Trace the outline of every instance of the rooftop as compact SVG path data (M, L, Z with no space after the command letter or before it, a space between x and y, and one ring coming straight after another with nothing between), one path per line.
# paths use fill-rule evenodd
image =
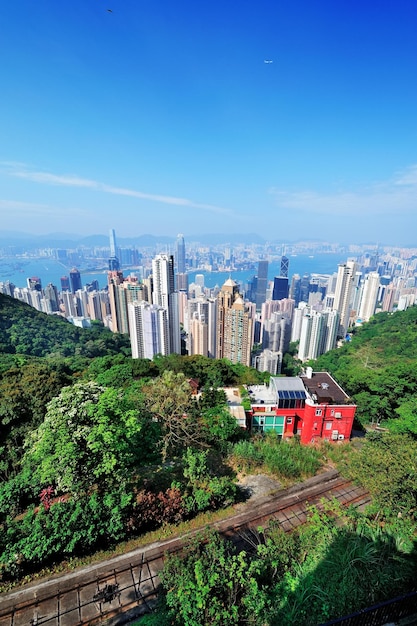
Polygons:
M271 380L271 385L279 399L286 400L305 400L307 396L304 385L300 377L273 377Z
M227 401L229 407L233 405L241 405L242 400L240 395L239 388L237 387L224 387L223 389L226 395Z
M265 385L251 385L247 387L251 404L253 405L260 404L276 404L277 400L276 393L275 389L270 385L269 387Z
M350 399L348 395L343 390L327 372L313 372L311 377L303 376L300 377L315 403L321 404L325 403L330 404L348 404Z

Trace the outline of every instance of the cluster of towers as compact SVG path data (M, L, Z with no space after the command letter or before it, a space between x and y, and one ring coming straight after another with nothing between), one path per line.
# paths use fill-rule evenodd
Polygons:
M82 288L80 272L75 268L61 279L61 293L52 283L43 289L39 277L28 278L26 288L18 288L8 283L0 283L0 290L46 313L63 315L79 325L88 325L91 320L100 320L112 331L130 335L133 358L152 358L157 354L183 353L204 355L213 358L225 358L233 362L251 365L275 375L280 373L284 354L289 350L290 341L298 345L298 358L303 361L314 359L336 346L338 341L345 339L351 326L367 321L375 312L406 308L414 303L416 298L415 278L405 275L388 275L386 265L375 264L367 266L351 260L341 264L333 275L293 275L289 283L289 260L284 254L281 258L280 273L268 282L268 260L259 260L257 274L243 289L231 277L220 287L205 289L203 274L197 274L193 285L188 284L184 235L177 236L175 254L157 254L147 266L146 277L124 276L120 267L115 232L111 230L106 290L100 289L96 280Z

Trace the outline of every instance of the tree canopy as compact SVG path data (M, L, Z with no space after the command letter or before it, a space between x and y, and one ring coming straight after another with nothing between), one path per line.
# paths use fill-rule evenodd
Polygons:
M417 393L417 306L393 313L380 313L372 317L370 321L352 331L352 339L341 347L325 354L312 364L315 370L328 370L350 395L357 404L357 418L364 424L369 423L382 424L386 427L415 435L417 430L415 419L416 412L413 407Z
M75 494L88 491L97 483L103 490L128 479L132 470L144 460L141 456L146 454L141 441L141 432L143 423L137 411L131 408L120 392L115 389L106 389L93 382L76 384L63 389L60 394L50 402L43 423L31 434L30 447L26 454L24 461L32 468L34 480L40 485L54 485L58 492Z

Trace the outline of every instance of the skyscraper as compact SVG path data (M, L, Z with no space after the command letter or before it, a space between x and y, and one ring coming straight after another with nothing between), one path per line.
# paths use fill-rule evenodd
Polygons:
M120 287L124 280L123 273L115 270L116 271L109 271L107 280L110 304L111 318L111 329L113 332L128 333L128 327L127 310L123 292Z
M159 254L152 261L153 292L152 297L153 304L160 306L162 306L168 310L169 304L169 295L174 292L174 259L173 255Z
M44 291L45 299L49 300L50 304L50 308L51 312L57 312L59 309L59 300L58 291L55 285L49 282Z
M62 294L63 303L66 317L75 317L78 315L76 297L69 291L64 291Z
M308 301L309 294L310 290L310 274L304 274L300 281L300 284L299 301L309 302Z
M294 299L295 303L295 306L298 306L300 299L301 282L301 278L299 274L295 274L292 276L291 285L291 289L290 287L289 294L290 298Z
M289 266L289 260L286 256L282 256L281 258L280 275L280 276L288 278Z
M288 352L291 334L291 320L286 314L279 312L274 312L269 319L262 322L262 345L263 349L267 349L273 352L280 352L282 357L284 352Z
M176 243L176 253L175 258L177 271L176 278L176 289L179 291L188 291L188 276L186 272L186 262L185 245L184 236L178 233Z
M195 345L194 336L196 331L195 324L193 329L192 323L193 319L203 320L207 328L207 352L206 356L213 358L216 356L216 331L217 309L217 300L203 297L189 300L187 309L187 327L189 338L188 346L189 350L189 354L194 354Z
M115 230L110 228L109 233L109 241L110 253L110 257L115 257L117 256L116 251L116 239Z
M334 309L338 311L340 315L340 323L338 336L342 338L345 337L349 323L353 285L356 269L356 265L354 261L347 261L346 263L340 264L339 263L336 283L334 303Z
M28 289L35 290L40 292L42 291L42 287L41 280L39 277L33 276L35 277L27 278L27 285Z
M89 291L88 294L88 313L89 317L93 320L102 320L103 316L102 315L102 311L100 297L100 293L97 291Z
M114 229L109 229L109 237L110 257L108 263L109 271L116 271L120 269L120 264L117 253L116 240L116 235Z
M217 358L226 358L235 363L239 362L250 366L250 357L253 344L253 323L255 315L255 305L250 303L245 303L238 292L238 285L230 278L224 284L218 295L218 302L216 354Z
M240 294L235 300L231 307L225 311L224 353L223 356L228 359L233 363L241 363L248 366L251 366L251 352L253 344L253 324L255 316L255 305L251 303L245 303Z
M359 318L363 321L368 321L374 315L377 301L380 282L380 277L378 272L370 272L365 279L359 311Z
M178 274L183 274L186 272L185 249L185 243L184 236L178 233L176 243L176 265Z
M275 277L274 280L272 295L272 300L280 300L288 298L289 293L288 278L283 276Z
M129 326L129 333L131 344L132 354L132 358L145 358L152 359L156 354L169 355L169 330L167 310L163 307L153 304L152 305L144 301L140 302L136 301L128 304Z
M193 355L197 354L205 356L208 356L208 326L206 322L204 314L200 315L195 311L190 322L189 343L189 354Z
M334 348L336 344L337 333L339 325L339 312L327 310L322 312L315 311L307 306L307 312L302 318L300 338L298 352L298 358L301 360L315 359L322 354Z
M127 334L129 333L129 327L128 304L135 301L141 301L146 299L146 290L143 285L138 280L136 276L130 275L125 279L122 271L108 271L108 288L113 332L117 332Z
M181 340L179 319L178 300L177 294L174 289L175 284L174 273L174 255L158 254L152 261L153 291L152 298L153 304L164 307L167 311L169 325L170 345L170 352L181 353Z
M217 317L216 358L224 358L225 315L225 313L232 306L238 294L238 286L236 282L229 278L222 287L218 295L217 308Z
M81 275L77 268L74 267L74 268L70 270L69 276L71 291L74 295L77 290L82 289Z
M260 311L262 306L266 299L266 293L268 274L268 265L269 265L267 260L262 260L258 262L258 271L256 285L255 302L257 311Z
M67 276L62 276L60 280L61 284L61 290L64 291L70 291L70 284L69 277Z

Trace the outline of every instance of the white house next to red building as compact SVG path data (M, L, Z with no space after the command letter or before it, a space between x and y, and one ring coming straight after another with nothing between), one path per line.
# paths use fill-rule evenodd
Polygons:
M302 443L310 443L322 439L333 441L340 441L350 438L356 409L356 405L352 403L349 397L333 378L326 372L313 372L311 368L306 368L306 375L294 377L271 377L269 386L263 385L248 386L251 409L248 413L249 417L249 428L254 432L264 432L273 431L283 438L288 438L298 434Z

